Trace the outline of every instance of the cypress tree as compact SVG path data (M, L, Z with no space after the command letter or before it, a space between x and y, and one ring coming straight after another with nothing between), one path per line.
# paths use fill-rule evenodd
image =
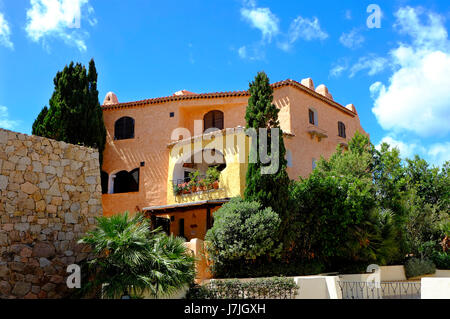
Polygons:
M85 67L79 63L75 64L72 62L61 71L57 73L54 79L54 91L49 102L49 108L44 107L33 124L32 134L70 143L83 145L99 149L100 161L100 165L102 162L102 154L105 146L106 138L106 130L104 125L102 112L98 98L97 81L98 76L93 58L89 64L88 73Z
M272 207L273 210L278 213L281 219L281 225L280 229L282 237L286 237L285 231L289 220L288 213L289 191L290 180L286 171L287 166L286 153L283 138L283 133L279 125L278 116L279 110L273 103L273 90L269 82L267 75L263 72L259 72L254 81L250 83L249 88L250 97L246 111L246 128L254 128L257 132L257 143L258 148L253 155L257 163L249 163L246 176L246 186L244 194L246 201L257 201L264 207ZM277 171L273 174L261 174L261 169L269 164L263 164L260 159L258 150L260 146L259 128L279 128L279 150L270 150L271 141L272 137L269 129L267 141L268 153L279 157L279 166Z

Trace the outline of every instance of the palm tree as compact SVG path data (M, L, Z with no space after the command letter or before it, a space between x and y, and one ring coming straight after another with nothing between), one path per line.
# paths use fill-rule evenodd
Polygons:
M88 262L89 273L94 275L83 287L86 294L100 287L103 295L108 298L119 298L130 293L136 296L141 296L144 291L148 291L154 296L168 296L180 289L183 285L191 283L195 277L194 258L184 245L184 240L178 237L168 236L159 229L151 230L149 221L141 213L132 218L126 213L109 217L101 217L97 219L98 223L96 229L90 232L78 242L90 246L96 257Z

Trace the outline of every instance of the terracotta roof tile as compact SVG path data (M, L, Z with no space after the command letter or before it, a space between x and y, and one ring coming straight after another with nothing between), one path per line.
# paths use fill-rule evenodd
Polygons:
M174 101L215 98L232 97L250 96L247 90L239 91L217 92L197 94L184 90L188 94L175 95L142 100L108 105L102 105L103 110L141 106L165 103ZM354 116L357 113L348 109L335 101L330 99L292 79L289 79L277 82L270 84L274 89L286 86L291 86L301 90L306 93L323 101L345 112Z

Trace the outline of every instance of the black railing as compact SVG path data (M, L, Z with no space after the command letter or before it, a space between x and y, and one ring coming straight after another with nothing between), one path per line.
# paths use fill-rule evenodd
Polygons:
M342 299L421 299L421 282L381 282L377 283L373 282L364 282L338 281L338 283L342 293Z

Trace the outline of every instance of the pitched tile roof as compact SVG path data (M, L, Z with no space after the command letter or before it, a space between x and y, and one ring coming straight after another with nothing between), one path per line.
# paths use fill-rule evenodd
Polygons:
M136 101L106 105L102 105L102 110L108 110L120 108L124 108L142 106L154 104L160 104L175 101L187 100L220 98L229 97L236 97L251 96L247 90L239 91L218 92L208 93L202 93L198 94L183 90L188 94L167 96ZM287 79L287 80L276 82L271 84L272 88L275 89L282 87L289 86L296 88L337 108L353 116L354 116L358 113L352 111L331 99L330 99L292 79Z

